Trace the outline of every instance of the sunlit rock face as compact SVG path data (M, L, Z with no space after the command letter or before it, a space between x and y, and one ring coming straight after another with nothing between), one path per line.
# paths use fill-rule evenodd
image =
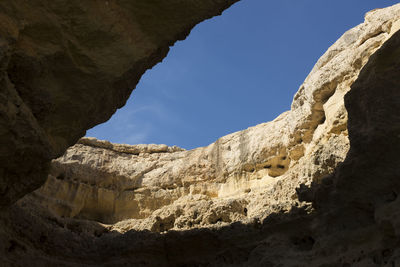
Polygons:
M219 14L237 0L189 0L185 1L171 0L95 1L63 0L59 1L45 0L6 0L0 2L0 113L0 206L8 205L43 184L47 176L48 164L52 158L60 156L84 134L86 130L109 119L116 109L123 106L143 73L160 61L167 55L170 46L178 40L184 39L196 24L206 19Z
M131 229L161 231L172 229L184 229L243 221L263 220L269 214L303 205L297 198L296 188L301 184L308 185L319 182L333 171L345 158L349 148L347 124L347 113L344 103L344 97L370 57L393 33L400 18L400 7L394 7L367 14L365 22L344 34L319 60L294 97L291 110L282 114L273 121L222 137L209 146L187 151L174 147L147 145L134 146L113 144L95 139L84 138L59 158L53 161L49 177L45 185L33 194L51 211L58 216L87 219L113 224L126 230Z
M375 10L366 14L364 23L346 32L319 60L295 96L290 110L273 121L222 137L208 146L188 151L163 145L120 145L85 137L52 162L49 175L45 184L0 214L0 254L5 264L21 266L80 266L84 265L121 266L396 266L400 263L399 232L399 184L400 112L400 4L389 8Z

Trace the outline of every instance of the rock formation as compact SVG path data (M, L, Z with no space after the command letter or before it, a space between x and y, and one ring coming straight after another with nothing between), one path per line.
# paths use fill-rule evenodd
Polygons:
M42 185L46 178L50 160L60 156L81 137L85 135L86 130L109 119L116 109L122 107L144 72L162 60L167 54L171 45L185 38L196 24L218 14L238 0L190 0L148 1L144 0L126 1L113 0L99 1L63 0L59 1L25 0L6 0L0 2L0 111L1 139L0 166L0 206L8 205Z
M396 266L400 264L399 176L400 120L400 4L388 8L375 10L366 14L364 23L346 32L319 60L294 97L292 108L273 121L222 137L209 146L188 151L163 145L121 145L84 137L62 156L52 161L49 175L45 184L0 214L0 249L4 263L9 265L94 266L302 266Z
M370 57L392 34L393 23L400 20L400 7L367 14L365 23L349 31L332 46L319 61L301 86L292 103L292 109L272 121L221 138L211 145L189 151L172 147L149 145L134 146L113 144L88 138L82 139L61 157L53 162L49 177L44 186L35 193L49 209L59 216L90 219L106 223L114 223L128 219L146 220L146 229L158 229L159 220L165 221L163 229L177 229L223 222L241 221L246 218L261 219L273 212L299 205L295 188L301 184L309 185L313 182L318 182L333 171L345 158L349 148L346 109L344 105L344 96L357 78L360 71ZM198 216L192 215L198 209L206 212L197 211ZM141 225L138 221L130 224Z

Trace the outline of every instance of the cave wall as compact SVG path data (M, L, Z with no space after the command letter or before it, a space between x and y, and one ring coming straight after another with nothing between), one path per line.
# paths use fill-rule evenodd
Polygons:
M0 212L0 253L4 266L124 266L128 265L143 266L315 266L323 267L344 266L366 267L397 266L400 262L400 232L398 168L399 96L400 58L399 54L400 32L390 32L389 38L367 61L345 98L345 104L348 111L348 126L350 150L343 162L331 173L316 183L298 187L299 196L313 204L274 211L261 221L239 222L211 227L197 228L181 231L174 230L163 233L136 230L128 227L123 233L112 226L92 221L54 216L33 197L29 195L10 207L6 212ZM86 143L89 150L96 142L92 140ZM128 152L124 146L118 147L114 150ZM111 144L107 143L100 146L114 149ZM136 153L141 150L135 147L129 151ZM157 151L165 153L169 150L164 148Z
M322 56L295 96L292 107L296 112L286 112L273 121L224 137L207 147L187 151L174 147L145 145L137 146L119 145L93 139L83 139L54 162L49 179L43 187L0 211L0 255L4 266L268 266L377 266L396 266L400 264L400 187L399 180L400 86L400 35L399 28L400 4L389 8L371 11L366 16L364 23L347 32ZM75 208L81 204L70 189L86 187L93 191L107 189L117 196L121 188L134 196L154 188L152 197L173 195L182 188L179 182L195 185L190 193L172 206L156 210L148 220L124 220L115 224L100 222L91 204L86 207L86 215L81 217L61 212L60 206L70 206ZM196 217L205 218L205 224L179 226L178 222L194 222L195 211L201 211ZM287 166L279 169L278 164L288 159ZM116 214L111 212L104 217L111 218ZM274 166L282 172L269 171ZM252 201L258 202L251 208L248 203ZM89 203L95 198L89 195ZM180 220L174 220L186 212Z
M219 14L238 0L206 0L202 1L190 0L150 1L142 0L128 1L120 0L98 1L61 0L57 1L8 0L0 2L0 113L0 206L7 206L26 194L39 187L45 181L50 160L61 155L81 137L85 135L86 130L109 119L116 110L123 106L143 73L160 61L167 55L169 48L178 40L183 40L197 23Z
M400 5L368 13L363 23L348 31L328 49L319 60L295 95L291 109L272 121L224 136L208 146L187 151L174 147L147 145L130 145L115 144L90 138L83 138L74 146L68 149L63 156L53 161L48 179L44 185L33 194L32 198L57 216L86 219L114 225L114 229L123 231L145 229L157 232L205 227L236 222L261 221L272 213L303 205L297 200L296 189L301 184L308 186L313 183L319 183L332 173L345 158L350 147L347 126L347 113L344 102L344 95L348 92L371 55L385 43L397 29L397 24L400 20Z

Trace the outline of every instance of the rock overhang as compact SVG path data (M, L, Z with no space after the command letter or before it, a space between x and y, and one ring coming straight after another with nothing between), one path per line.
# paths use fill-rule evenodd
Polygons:
M1 139L4 146L0 156L2 160L0 182L0 206L6 206L40 186L45 180L48 165L51 159L60 156L84 134L86 130L107 120L119 108L123 106L143 73L164 58L173 44L178 40L184 39L195 25L204 20L219 14L238 0L198 1L142 1L34 1L19 0L0 2L0 52L2 97L3 101L1 123L3 129Z
M162 177L162 166L143 165L147 185L155 186L169 192L179 188L175 175L181 173L187 175L193 173L195 178L208 169L207 178L219 177L218 181L231 185L224 189L228 196L239 196L236 201L206 203L216 195L208 194L203 185L187 193L196 195L197 199L183 198L172 208L166 208L158 212L142 225L126 220L111 226L84 220L48 216L48 208L53 204L43 205L47 210L38 216L34 211L47 201L41 202L34 198L49 195L45 188L35 196L29 196L12 207L9 217L18 222L12 225L2 213L2 223L6 222L0 233L9 243L3 241L7 260L23 263L34 255L45 263L72 262L87 262L88 255L104 255L100 260L93 256L90 263L120 265L127 263L142 265L181 265L185 264L240 265L280 264L286 266L304 265L319 266L325 264L346 265L353 263L359 266L393 264L398 260L395 238L397 231L397 218L398 170L394 167L398 159L398 95L399 34L395 29L399 12L398 5L390 9L373 11L367 15L366 22L372 25L361 25L347 34L358 36L350 45L348 35L345 42L338 41L316 66L297 95L293 106L306 115L302 121L293 120L299 115L286 113L273 122L254 127L222 138L210 146L187 152L168 148L164 146L131 148L107 143L87 140L70 149L64 157L58 160L58 168L69 169L68 161L86 160L88 169L99 170L116 179L100 158L89 158L102 153L114 153L115 158L121 157L118 153L127 154L150 162L160 155L189 153L195 159L187 164L181 163L161 184L150 177ZM259 183L252 187L246 181L262 181L272 166L280 164L284 157L298 158L289 163L286 172L270 179L275 182L271 190L262 190L265 197L251 207L250 201L257 199ZM314 211L290 201L297 186L303 182L311 186L309 201L313 201ZM281 137L283 128L289 134L276 144L264 134L276 131ZM67 249L51 254L50 246L61 247L54 238L65 240ZM29 219L33 220L43 228L27 232ZM250 222L242 218L255 217L257 209L268 215ZM215 225L209 228L193 229L194 217L199 219L198 224ZM201 214L192 205L193 201L205 203ZM147 188L141 191L136 184L132 188L145 196ZM340 66L343 71L333 72L331 66ZM66 174L61 180L68 184L70 177ZM122 168L122 174L129 174L129 168ZM90 244L90 250L77 244ZM238 201L241 194L248 196L242 201ZM138 230L148 229L149 224L153 233ZM90 216L91 203L85 208ZM76 183L82 177L75 172ZM165 161L180 160L174 156ZM85 149L98 152L85 154ZM212 180L205 180L207 189ZM174 229L165 234L157 233ZM374 25L374 17L380 24ZM176 231L180 226L185 231ZM121 168L125 164L115 163ZM322 81L314 77L324 77ZM47 250L45 257L42 248ZM225 177L225 173L234 175ZM24 250L30 253L20 254Z

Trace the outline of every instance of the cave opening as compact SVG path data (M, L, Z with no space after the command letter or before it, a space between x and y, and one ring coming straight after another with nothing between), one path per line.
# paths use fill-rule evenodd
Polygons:
M393 179L396 170L385 169L387 173L378 173L380 169L370 162L379 162L368 153L359 153L368 148L382 145L388 153L382 153L384 165L397 155L396 138L364 138L365 133L375 137L374 119L393 117L390 111L399 109L395 98L398 88L389 82L400 77L392 74L400 68L393 54L398 55L399 33L395 34L394 25L400 21L400 5L390 8L371 12L361 26L347 32L322 56L295 96L291 111L282 113L277 119L220 138L209 146L188 150L166 145L123 145L84 137L61 157L53 161L48 179L40 189L26 196L9 209L0 213L0 234L3 240L0 248L8 262L34 262L40 265L77 265L88 264L116 266L130 265L145 266L296 266L300 261L303 266L324 266L329 263L346 266L351 262L382 264L395 263L396 231L392 213L396 210L397 196ZM358 117L368 105L376 106L380 116ZM381 90L387 90L383 97L389 108L379 106L383 102L375 100ZM386 121L388 133L398 132L396 124ZM370 131L364 131L364 125L372 125ZM380 196L371 203L370 195ZM381 87L378 81L389 81ZM347 114L352 117L347 126ZM353 143L350 148L349 134Z
M204 22L196 26L186 40L175 44L164 61L145 73L125 106L121 109L107 122L88 131L87 135L115 143L132 144L150 143L174 145L187 149L192 149L210 144L222 136L274 119L280 114L290 109L293 96L320 56L347 30L363 21L363 17L366 12L383 4L375 2L365 2L343 9L344 1L338 1L328 4L330 12L319 12L327 8L325 4L314 0L300 3L289 1L271 3L260 0L238 2L220 16Z
M276 121L259 125L221 138L207 147L201 147L192 151L173 146L159 145L124 145L88 138L79 141L77 147L66 153L62 159L54 161L49 179L38 194L49 198L49 207L58 216L92 220L108 224L116 224L125 220L153 220L151 229L155 231L175 227L182 228L205 224L228 223L254 215L254 208L249 207L246 198L235 199L232 204L225 203L220 208L215 200L233 198L244 195L262 195L269 190L282 187L285 177L294 172L302 172L295 177L305 176L312 182L319 181L334 171L338 163L343 161L349 147L347 136L347 115L343 100L343 96L348 90L361 66L357 63L358 69L347 74L337 73L318 81L326 71L340 63L341 59L333 59L331 53L347 53L341 42L348 42L349 38L355 43L353 33L348 32L320 59L294 98L291 112L282 114ZM221 25L225 27L238 19L238 15L255 9L260 10L260 1L244 10L239 3L231 14L224 14L225 20L214 19L204 23L204 29L196 28L189 39L173 48L166 61L147 74L142 81L142 88L137 88L138 92L148 92L150 96L159 95L145 86L152 81L158 81L160 76L174 77L173 82L182 82L177 61L190 69L194 61L205 58L204 54L197 55L186 62L182 61L188 51L199 50L199 46L191 47L191 42L207 47L208 36L202 36L202 31L211 33L214 37L222 32ZM181 214L187 212L180 205L172 214L166 215L169 211L162 207L170 207L182 199L187 202L209 201L211 213L199 219L200 210L193 211L193 219L187 220L182 218ZM348 50L365 50L363 56L367 58L378 46L363 39L361 44ZM204 53L215 55L217 62L232 55L221 53L222 44L218 44L215 52L204 48ZM311 113L303 118L296 117L305 106ZM289 136L288 140L279 141L274 134L280 127L279 135ZM117 113L109 124L117 123L126 128L126 123L120 123ZM383 42L382 36L374 34L367 38ZM311 87L313 100L307 100L306 90ZM129 104L121 112L136 113L137 109L129 110ZM293 120L299 122L291 131L289 126ZM358 55L352 55L358 63L361 60ZM266 80L262 80L254 83L258 86ZM154 88L160 89L160 84L153 84ZM333 145L337 147L335 151L329 151ZM264 87L263 93L272 94ZM192 163L191 157L192 153L196 154ZM232 76L231 69L225 75ZM137 101L134 91L132 100ZM295 6L288 10L294 13ZM295 50L293 54L299 54L300 50ZM292 61L293 53L287 57ZM163 97L169 97L166 90ZM255 18L256 22L260 23L260 18ZM232 23L234 30L238 24ZM200 71L199 76L206 75ZM285 4L279 7L284 10ZM223 36L216 40L224 40ZM144 106L143 111L149 110Z

